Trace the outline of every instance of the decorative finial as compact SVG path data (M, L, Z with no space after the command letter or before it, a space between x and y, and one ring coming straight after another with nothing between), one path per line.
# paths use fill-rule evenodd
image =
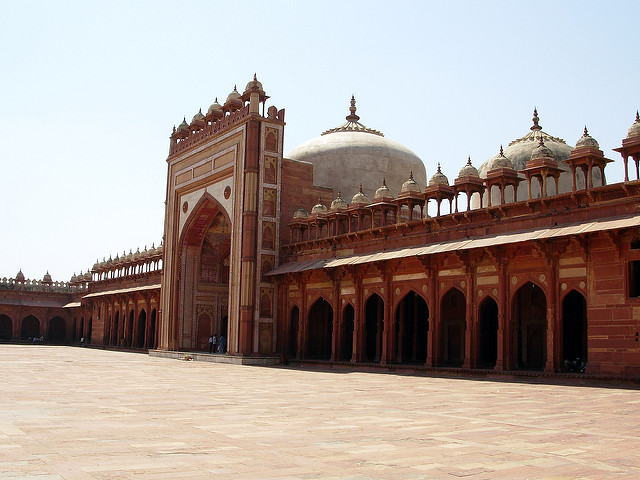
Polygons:
M540 136L539 141L539 146L544 146L544 140L542 136Z
M539 126L539 119L537 109L538 108L534 107L533 118L532 118L534 125L531 127L530 128L532 131L541 130L542 127Z
M214 103L218 103L218 100L216 95L214 102Z
M234 84L234 91L237 92L237 86L238 85Z
M439 174L443 173L441 171L441 166L439 161L437 165L437 173L441 173Z
M341 198L341 192L342 191L338 190L337 198Z
M257 75L254 71L254 76L253 80L256 81L257 81Z
M411 170L410 172L409 179L412 180L413 180L413 174Z
M174 123L172 132L175 133L176 133L176 127Z
M500 149L499 154L500 156L504 156L503 151L503 147L504 146L500 145Z
M350 111L350 114L345 119L349 122L358 122L360 118L356 113L356 103L355 96L352 94L349 111Z
M203 109L199 108L199 112L197 113L202 114L202 111L201 110Z
M383 179L382 186L385 187L386 187L386 178L383 177Z
M470 156L469 154L467 164L468 166L472 166L470 158Z
M360 184L359 187L359 193L363 193L362 184Z
M636 113L636 117L635 121L636 123L640 123L640 115L638 110Z
M589 136L588 131L586 126L585 124L584 130L583 137L585 137Z

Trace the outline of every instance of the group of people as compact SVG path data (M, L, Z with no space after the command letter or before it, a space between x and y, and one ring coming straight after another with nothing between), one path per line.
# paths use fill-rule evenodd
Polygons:
M223 334L218 339L217 334L213 334L213 335L209 337L209 353L225 353L226 349L226 340Z

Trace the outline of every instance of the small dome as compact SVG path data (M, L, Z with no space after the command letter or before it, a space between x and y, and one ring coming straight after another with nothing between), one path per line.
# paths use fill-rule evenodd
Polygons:
M628 131L627 138L640 137L640 115L637 111L635 121L629 129Z
M92 270L96 270L100 267L100 263L99 263L98 259L97 259L92 268Z
M189 126L186 121L186 117L183 117L183 122L178 126L177 131L179 132L186 131L188 132L189 130Z
M402 184L401 191L402 194L414 193L418 194L421 193L420 187L418 185L415 181L412 172L410 172L409 179Z
M43 283L53 283L52 278L48 271L47 271L43 278Z
M335 211L346 210L348 207L348 205L344 199L342 199L340 190L339 192L338 190L338 194L331 204L330 209L331 211Z
M583 135L576 143L576 148L583 147L589 147L599 149L599 145L597 141L592 137L588 134L587 127L585 126Z
M370 204L370 201L366 194L364 193L362 189L362 185L359 186L359 191L353 196L352 200L351 205L366 205Z
M308 213L304 207L302 206L301 206L294 212L293 217L295 219L307 218L308 217Z
M555 162L556 158L552 150L545 146L543 137L541 136L539 140L539 145L533 151L531 155L531 160L551 160Z
M221 113L223 112L222 107L218 102L218 101L217 97L216 97L213 104L209 107L208 112L208 114L213 114L211 113L217 112Z
M136 253L135 251L134 255L133 253L133 259L136 260L140 258L141 257L141 253L138 246Z
M311 213L312 215L325 214L327 213L327 208L326 206L322 204L321 199L319 199L317 204L313 207Z
M238 101L242 102L242 100L241 96L237 90L237 86L234 86L234 88L232 92L228 95L225 103L233 102L234 101Z
M448 186L449 184L447 177L441 172L441 167L439 162L438 164L437 171L431 178L429 182L429 186L442 185L444 185Z
M464 167L460 170L458 178L467 177L474 177L479 178L479 174L477 169L471 165L470 155L467 162Z
M19 282L23 282L25 281L25 277L20 268L19 271L16 275L15 280Z
M513 165L509 159L504 155L502 146L500 146L500 150L498 154L493 157L486 162L486 172L496 169L503 168L509 169L513 169Z
M134 255L132 251L132 249L131 248L129 254L126 255L125 259L128 261L132 261L134 257Z
M156 253L155 243L152 243L152 247L148 250L148 255L151 256L155 255Z
M79 275L77 278L78 281L81 281L88 282L92 280L91 275L91 274L88 270L86 273Z
M387 186L386 183L386 179L383 179L383 183L382 186L377 189L374 195L374 201L378 200L382 200L393 199L394 197L391 191Z
M70 280L70 283L73 283L77 281L77 276L74 272Z
M204 122L205 118L203 114L202 113L201 109L199 109L198 113L195 114L192 120L192 123L197 122Z
M254 74L253 80L249 82L246 86L245 91L256 90L260 93L264 94L263 86L262 86L261 82L258 81L255 73Z

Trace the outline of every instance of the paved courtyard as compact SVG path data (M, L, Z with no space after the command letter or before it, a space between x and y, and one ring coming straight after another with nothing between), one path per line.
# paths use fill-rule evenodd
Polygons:
M68 347L0 345L0 479L117 479L140 478L167 479L419 479L428 478L507 479L541 478L640 478L640 390L479 381L354 372L344 373L181 361L138 354Z

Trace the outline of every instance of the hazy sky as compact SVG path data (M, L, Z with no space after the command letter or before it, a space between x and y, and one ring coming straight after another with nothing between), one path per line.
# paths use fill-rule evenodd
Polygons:
M425 162L429 178L439 162L451 182L469 155L477 168L510 141L529 132L533 107L537 106L543 130L574 145L586 124L608 157L616 160L606 171L610 183L623 179L621 157L610 149L619 147L640 106L639 78L640 2L536 1L527 2L431 1L289 1L90 2L86 1L0 1L0 130L2 170L0 220L0 277L14 277L20 267L28 278L41 278L48 269L54 280L66 280L93 265L96 259L160 242L163 232L167 153L172 126L208 107L217 95L222 104L236 83L240 92L256 72L270 98L267 104L286 109L285 153L298 144L344 122L352 92L356 95L361 122L412 149Z

